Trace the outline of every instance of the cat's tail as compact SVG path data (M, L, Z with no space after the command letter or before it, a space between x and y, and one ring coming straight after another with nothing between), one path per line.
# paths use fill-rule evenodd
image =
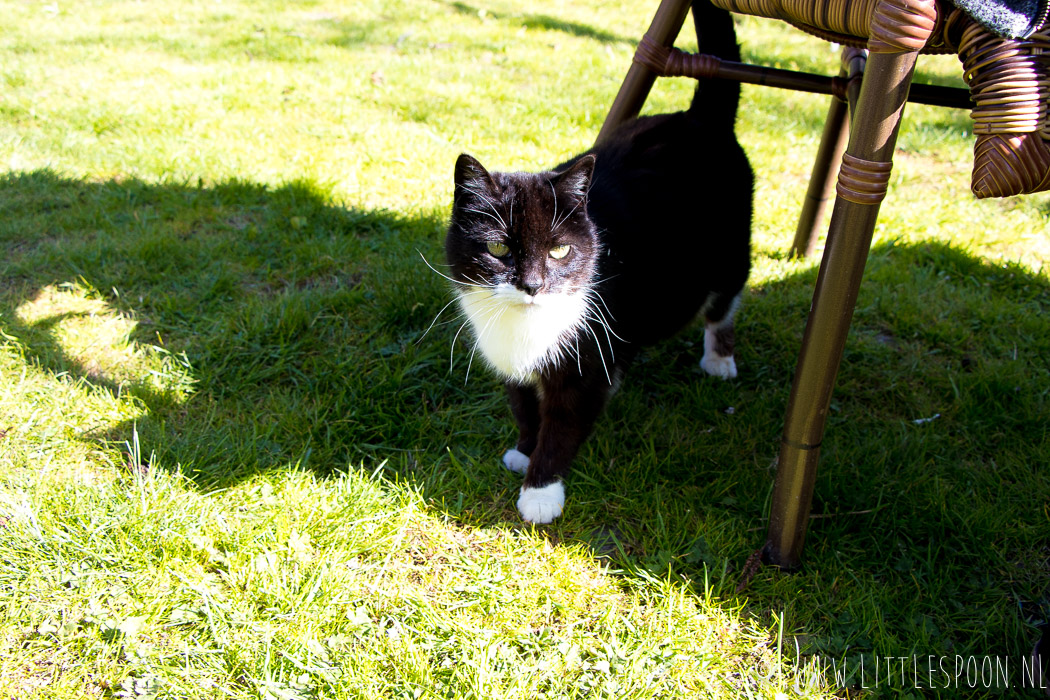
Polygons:
M708 0L692 0L692 11L700 53L714 55L724 60L738 62L742 59L736 37L733 19L730 13L714 5ZM690 115L707 123L732 129L736 118L740 96L740 84L735 81L710 78L699 80L693 99L688 111Z

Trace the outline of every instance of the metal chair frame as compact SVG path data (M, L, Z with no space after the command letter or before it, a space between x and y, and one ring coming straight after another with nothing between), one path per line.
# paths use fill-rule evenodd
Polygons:
M704 76L834 95L793 244L796 254L813 252L822 215L834 189L836 196L785 417L764 554L765 561L790 570L799 566L810 513L815 477L831 396L843 353L880 206L886 192L900 123L907 100L960 108L974 108L970 90L911 84L917 57L946 22L935 0L873 0L868 36L843 50L841 71L837 77L816 76L722 61L712 56L685 54L672 46L688 14L691 0L663 0L644 38L599 135L599 142L621 123L638 115L657 77L679 75ZM715 4L734 11L730 0L715 0ZM818 36L828 28L815 27Z

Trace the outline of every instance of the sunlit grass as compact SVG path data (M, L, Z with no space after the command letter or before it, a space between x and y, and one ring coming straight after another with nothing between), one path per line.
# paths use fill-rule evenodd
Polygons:
M499 168L546 168L591 144L656 2L364 2L5 3L0 57L0 508L0 695L15 697L495 698L500 697L829 697L839 684L814 672L821 661L957 655L1021 659L1047 618L1050 360L1047 196L978 202L969 195L970 124L965 112L909 105L831 413L802 573L789 576L764 568L738 593L748 556L762 543L783 410L815 275L814 262L786 258L827 105L827 98L746 87L738 130L757 173L753 276L739 319L739 381L712 382L697 367L702 344L692 332L645 353L576 462L564 517L549 528L523 527L513 504L521 480L497 466L514 435L499 384L475 365L465 382L468 353L451 310L421 339L450 294L420 256L439 266L454 160L464 150ZM746 58L796 69L837 72L837 52L818 40L764 21L743 19L738 27ZM680 109L692 94L689 80L660 81L645 111ZM955 58L923 59L920 79L960 85ZM892 684L867 693L873 697L915 690Z

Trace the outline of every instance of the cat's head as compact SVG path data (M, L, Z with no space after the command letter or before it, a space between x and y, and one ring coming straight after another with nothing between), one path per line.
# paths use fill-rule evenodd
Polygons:
M501 290L509 298L513 289L522 304L542 303L545 296L574 294L590 286L596 271L599 246L596 228L587 213L587 196L594 167L594 156L584 156L562 172L528 173L489 173L474 157L464 154L456 162L454 203L446 243L446 254L452 277L460 283Z

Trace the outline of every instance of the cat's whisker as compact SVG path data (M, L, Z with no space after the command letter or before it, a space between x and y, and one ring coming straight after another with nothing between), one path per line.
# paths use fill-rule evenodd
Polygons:
M626 340L617 334L615 332L612 328L612 324L599 307L588 297L585 300L588 308L596 312L598 317L594 319L599 322L606 330L607 334L611 333L613 337L622 342L627 342ZM608 312L608 308L606 306L606 312ZM612 317L611 312L608 316ZM604 307L604 300L602 303ZM599 300L601 300L599 295Z
M491 204L492 200L487 193L478 187L472 186L467 183L461 183L457 185L457 187L467 193L476 197L486 203Z
M482 290L494 290L497 285L493 283L488 283L476 280L474 278L464 275L464 278L466 282L464 286L471 287L475 287Z
M457 280L437 270L425 257L417 248L417 252L426 265L434 272L445 279L456 284L466 286L470 286L468 283Z
M438 324L438 320L447 308L453 304L459 301L460 297L480 294L486 292L486 290L474 290L458 294L441 308L428 327L416 342L415 344L419 344L435 326L442 325L454 322L459 319L464 317L465 313L461 311L455 318L449 321Z
M458 280L452 278L436 269L417 248L417 252L429 268L443 278L455 284L467 287L477 287L481 289L488 290L495 289L496 285L492 283L486 283L477 281L470 277L465 277L466 281ZM474 292L467 292L468 294Z
M480 281L477 281L470 277L466 277L467 281L472 285L482 290L489 291L495 290L499 286L495 283L488 283Z
M609 319L615 321L615 317L609 309L605 301L599 292L592 286L588 291L588 299L591 294L598 299L607 314ZM622 338L619 339L623 340Z
M449 325L457 322L465 318L465 313L458 313L454 318L434 324L435 329L436 328Z
M452 290L454 294L454 301L461 298L483 295L492 296L494 288L493 286L489 286L473 285L474 288L469 288L472 285L468 285L468 291L458 290Z
M469 380L469 376L472 365L473 358L481 339L475 340L475 342L468 358L468 364L465 375L464 380L464 387L468 384Z
M616 320L600 295L592 289L588 289L583 296L583 301L587 308L593 310L598 316L601 323L612 330L612 325L611 320ZM627 341L614 333L618 340L625 342Z
M449 371L451 374L454 363L454 353L457 341L459 336L465 327L470 323L469 316L460 327L457 331L455 335L451 344L450 353L450 367Z
M480 215L486 216L500 223L504 229L508 228L503 220L495 210L495 208L490 205L493 211L493 213L478 209L465 208L463 211Z
M562 218L552 225L551 231L553 231L559 227L572 216L572 215L580 205L582 203L582 199L580 203L579 201L567 214L565 214Z
M595 342L606 378L611 387L612 382L601 346L600 340L595 333L590 324L584 323L583 328L594 338Z
M590 320L598 324L604 332L610 352L611 361L615 364L615 353L610 334L610 330L611 330L603 320L588 312L584 317L585 321Z
M591 325L587 320L590 316L584 316L581 320L580 324L576 326L577 357L579 357L580 330L586 331L594 341L594 345L597 349L597 358L602 360L602 368L605 373L605 377L611 387L612 379L609 375L609 366L605 360L605 353L602 352L602 340L598 338ZM612 347L610 344L610 352Z
M509 231L509 228L496 208L494 202L488 201L488 205L492 212L503 227L504 231Z
M435 326L442 313L447 309L449 305L453 304L456 300L454 299L447 303L435 316L422 335L417 340L415 343L417 345L423 341L428 334Z
M471 370L473 358L482 339L482 333L476 333L476 338L468 358L468 365L465 374L464 381L464 385L468 384L470 371ZM486 330L488 326L486 323Z
M485 193L480 190L464 185L459 185L463 190L474 196L490 209L493 212L490 214L484 211L475 209L465 208L462 211L488 216L501 224L505 230L509 230L508 226L504 221L495 205L495 201Z
M548 184L549 184L552 190L553 199L554 207L554 211L550 230L553 232L556 228L557 216L557 195L555 187L553 182L548 180Z
M573 292L583 290L586 292L592 292L600 297L600 295L597 291L598 285L613 279L617 278L620 274L614 274L606 277L588 281L583 283L570 285L566 285L566 291Z

